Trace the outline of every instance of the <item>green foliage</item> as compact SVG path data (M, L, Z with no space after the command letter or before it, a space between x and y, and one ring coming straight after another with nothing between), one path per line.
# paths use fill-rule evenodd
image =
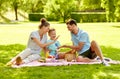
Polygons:
M81 0L80 10L93 10L101 8L100 6L101 4L101 0Z
M6 1L8 0L0 0L0 14L1 14L7 11L7 4L6 6L7 2Z
M116 21L120 22L120 0L116 0L115 7L116 5L115 10L115 14L114 12L115 16L115 21Z
M58 19L62 19L63 21L64 23L66 19L70 17L70 13L75 10L75 6L73 5L75 5L74 0L68 0L70 1L66 0L48 0L48 1L45 6L44 11L44 12L46 15L48 17L52 15L54 17L52 18Z
M22 10L27 11L29 13L36 13L39 12L37 13L43 12L43 9L46 2L46 0L24 0L23 6L21 6L22 8ZM29 5L29 6L28 7L28 5Z
M77 22L82 22L80 23L85 22L106 22L106 14L105 13L95 12L83 12L81 13L73 13L71 14L71 18L75 19Z
M39 19L44 17L44 14L36 13L33 13L29 14L29 20L32 21L39 21L41 20Z
M22 0L7 0L9 1L9 5L11 9L15 12L15 20L18 20L18 10L21 6L23 2Z
M102 7L106 9L106 17L108 22L111 22L120 21L119 15L120 16L119 14L120 10L120 0L102 0L101 5Z

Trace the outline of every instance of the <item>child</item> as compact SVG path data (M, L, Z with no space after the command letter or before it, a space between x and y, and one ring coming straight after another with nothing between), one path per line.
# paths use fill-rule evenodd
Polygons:
M72 52L76 52L72 50L64 53L58 51L59 49L63 47L63 46L60 45L59 41L56 41L56 42L48 46L47 47L48 51L49 49L49 54L48 58L52 58L61 59L65 59L65 55L68 56L65 54L70 54L71 53L72 55ZM52 42L56 37L56 30L54 29L50 29L48 33L48 34L50 38L47 42Z
M49 49L49 54L48 58L52 58L57 57L58 49L60 48L60 44L59 41L56 41L56 42L48 46L47 47L48 51ZM53 27L53 29L50 29L48 33L48 34L50 38L47 42L52 42L56 37L56 31Z

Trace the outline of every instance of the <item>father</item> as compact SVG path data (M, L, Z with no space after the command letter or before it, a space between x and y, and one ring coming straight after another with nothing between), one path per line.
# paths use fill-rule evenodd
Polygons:
M85 62L86 61L89 61L97 57L98 55L100 57L102 64L104 64L106 66L110 66L103 58L102 52L100 48L96 42L94 41L93 40L90 44L89 36L88 33L78 28L77 25L76 21L73 19L71 19L66 22L67 27L71 34L71 41L73 42L73 46L66 45L62 46L65 47L73 49L77 51L79 56L78 55L77 61L82 61L83 58Z

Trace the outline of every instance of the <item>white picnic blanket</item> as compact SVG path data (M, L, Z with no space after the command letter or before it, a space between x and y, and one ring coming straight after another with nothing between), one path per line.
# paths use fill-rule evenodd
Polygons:
M13 68L17 68L26 67L41 66L63 66L77 64L101 64L101 61L91 62L76 62L74 61L68 62L64 60L54 60L54 61L50 59L49 59L45 62L33 61L29 63L18 65L12 65ZM105 60L110 64L120 64L120 61L112 60Z

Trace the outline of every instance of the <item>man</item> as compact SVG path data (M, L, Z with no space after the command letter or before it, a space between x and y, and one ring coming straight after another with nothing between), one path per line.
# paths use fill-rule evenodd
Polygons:
M78 55L77 61L91 61L98 56L100 57L102 64L104 64L106 66L110 66L103 58L102 52L100 48L95 41L92 41L90 44L89 35L87 34L88 33L78 28L77 25L76 21L72 19L71 19L67 21L66 24L68 29L71 33L71 39L73 43L73 46L64 45L63 47L65 47L73 49L77 51L79 56Z

